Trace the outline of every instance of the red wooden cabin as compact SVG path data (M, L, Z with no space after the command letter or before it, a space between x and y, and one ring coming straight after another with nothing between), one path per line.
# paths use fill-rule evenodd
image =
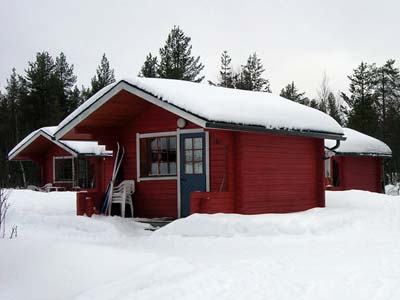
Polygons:
M136 191L134 197L135 215L141 217L164 217L177 218L186 216L193 212L212 213L220 212L249 214L294 212L324 205L324 139L343 140L343 130L334 120L324 113L268 93L235 90L176 80L136 78L128 80L122 80L106 87L91 98L59 124L55 137L64 140L96 140L113 151L118 141L125 149L125 156L122 163L120 178L136 180Z
M335 155L326 161L326 169L325 173L326 181L326 188L329 190L344 190L357 189L375 192L382 192L383 188L382 176L383 172L383 159L391 157L391 149L383 142L357 131L348 128L344 128L344 132L346 137L346 141L341 142L339 148L335 149ZM326 141L327 147L332 147L333 143L330 141Z
M105 146L100 146L97 142L89 141L69 141L55 140L53 135L57 127L43 127L31 133L11 150L8 156L10 160L17 161L30 160L39 166L41 176L41 186L50 183L56 188L61 187L67 190L71 190L82 189L94 192L104 191L109 179L104 176L107 165L111 165L112 159L112 151L106 151Z

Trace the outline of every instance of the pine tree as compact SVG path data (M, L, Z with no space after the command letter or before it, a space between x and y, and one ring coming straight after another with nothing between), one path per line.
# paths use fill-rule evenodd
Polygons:
M77 78L74 74L74 65L69 65L63 52L61 52L59 56L56 58L54 72L56 77L58 81L57 94L60 108L61 112L61 118L64 118L76 108L78 104L77 100L75 99L75 95L72 95L74 86L76 82Z
M269 80L261 77L265 70L263 66L260 58L256 55L258 54L254 53L249 56L246 65L242 66L241 72L236 78L235 87L239 89L255 91L271 92L270 87Z
M9 129L9 135L11 132L11 137L10 142L16 144L19 139L19 109L20 105L19 100L19 85L18 76L14 67L12 73L9 79L7 79L7 84L6 89L7 97L4 96L4 103L7 108L8 112L8 118L10 122L7 124Z
M306 97L304 96L306 92L299 92L293 81L289 84L286 87L281 90L280 96L293 101L301 104L308 105L310 104L310 100ZM313 105L317 106L317 104L315 100L314 99Z
M352 128L372 136L377 136L378 132L378 114L376 108L376 98L374 94L374 65L367 65L366 63L362 62L357 68L353 70L353 74L348 77L350 81L349 91L350 93L350 97L343 93L342 92L342 97L347 103L350 108L350 111L348 117L348 126Z
M183 31L175 25L169 34L165 43L164 47L159 50L160 58L159 66L157 72L159 77L162 78L177 79L189 81L200 82L204 79L204 76L199 76L200 72L204 69L204 65L200 63L200 56L196 57L192 56L192 45L190 45L191 38L185 35Z
M92 95L96 93L104 87L114 82L115 82L114 71L114 69L110 68L110 64L105 54L103 54L100 65L98 67L96 71L96 75L92 78L91 82L91 86L90 95Z
M231 58L228 54L226 50L224 50L221 56L221 62L220 77L220 81L217 86L227 87L228 88L233 88L234 86L233 77L233 73L231 65Z
M158 58L150 53L146 56L146 57L145 61L143 65L139 74L140 77L155 78L157 77L158 67Z
M37 53L35 62L29 62L29 66L26 72L25 80L22 80L23 87L27 92L26 97L22 98L23 103L21 106L24 119L25 128L22 133L28 134L30 130L34 128L36 129L45 126L56 125L61 120L62 116L58 99L57 98L58 80L55 74L55 64L53 59L48 52Z

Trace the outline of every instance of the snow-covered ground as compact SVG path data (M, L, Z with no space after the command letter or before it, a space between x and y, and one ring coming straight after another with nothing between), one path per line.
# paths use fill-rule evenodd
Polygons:
M0 299L211 299L400 299L400 197L383 195L359 191L327 192L327 207L294 214L246 216L234 215L195 215L175 222L153 233L144 229L148 226L133 221L116 217L97 217L91 218L75 216L75 193L63 192L43 193L18 190L12 192L10 199L11 205L7 220L9 225L18 225L18 238L0 240Z

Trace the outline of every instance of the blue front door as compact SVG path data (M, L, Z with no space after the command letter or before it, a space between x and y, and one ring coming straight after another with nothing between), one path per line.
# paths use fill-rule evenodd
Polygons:
M196 191L206 191L206 159L205 150L206 146L205 141L205 132L195 133L180 134L180 178L181 200L181 217L187 217L190 213L190 193Z

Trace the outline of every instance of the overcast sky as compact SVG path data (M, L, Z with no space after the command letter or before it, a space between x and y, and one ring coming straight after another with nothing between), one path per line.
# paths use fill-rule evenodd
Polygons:
M63 50L69 62L74 64L79 84L88 85L104 52L109 59L117 79L137 75L148 51L157 54L173 25L179 25L192 40L194 55L200 55L205 68L203 72L207 79L215 80L218 75L221 52L226 49L232 57L233 66L238 67L243 64L250 53L255 52L261 57L266 69L265 76L270 79L272 91L278 94L282 87L293 80L300 89L306 91L309 97L314 97L324 72L328 75L333 90L348 90L347 76L362 60L382 64L389 58L400 59L400 1L339 0L329 1L248 1L225 0L196 1L182 0L155 1L150 0L134 1L103 0L85 1L0 0L0 86L2 90L14 66L21 75L29 62L33 60L37 51L47 51L54 56Z

